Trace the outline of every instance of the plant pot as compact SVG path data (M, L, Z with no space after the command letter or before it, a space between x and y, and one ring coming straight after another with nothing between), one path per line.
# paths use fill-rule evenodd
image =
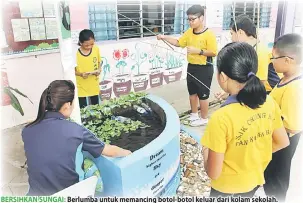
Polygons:
M111 98L112 92L113 81L111 80L107 80L109 79L105 80L99 83L100 87L100 96L102 99L103 100L109 100Z
M9 96L3 91L3 88L1 88L1 106L7 106L11 104L11 100ZM7 74L5 71L1 71L1 87L5 87L9 86Z
M167 69L164 71L164 79L167 84L177 81L179 81L181 79L182 73L182 69L180 66L179 68Z
M162 67L156 67L158 68L154 68L150 69L150 87L157 87L162 85L163 83L163 76Z
M134 75L132 79L133 87L135 92L142 91L147 89L148 81L148 75L146 74L141 74L137 75Z
M120 97L118 96L129 94L131 90L131 79L130 74L117 74L119 75L115 75L114 78L113 90L116 96L116 97Z

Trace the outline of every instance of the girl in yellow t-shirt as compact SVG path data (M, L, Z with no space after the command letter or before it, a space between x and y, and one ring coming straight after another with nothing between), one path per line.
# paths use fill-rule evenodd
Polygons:
M94 45L95 39L94 34L91 30L85 29L80 32L79 37L79 42L78 44L80 47L77 52L76 57L76 61L77 65L75 69L77 85L78 93L80 108L83 108L88 105L87 102L87 96L90 101L92 105L99 104L99 94L100 90L99 85L99 76L101 72L101 61L100 52L98 47Z
M211 179L211 197L237 195L248 197L252 197L259 186L264 184L264 171L273 156L271 154L289 145L289 141L281 119L281 113L277 104L272 97L266 95L266 91L264 86L256 75L258 63L257 53L251 45L243 42L227 44L219 53L217 59L217 77L219 85L223 90L231 95L221 107L211 117L201 141L203 147L204 165L208 175Z

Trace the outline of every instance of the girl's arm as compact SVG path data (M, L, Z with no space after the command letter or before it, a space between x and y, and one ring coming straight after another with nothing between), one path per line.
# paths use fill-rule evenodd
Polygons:
M82 77L82 78L86 79L90 73L82 73L77 71L77 68L75 68L75 75L78 76Z
M123 157L128 155L131 154L131 151L123 149L117 146L107 144L106 143L102 152L102 156L103 155L110 157Z
M208 175L212 180L216 180L220 175L222 171L224 158L224 153L218 153L211 150L207 148L203 147L203 153L204 163L204 167Z
M284 127L280 127L282 128L275 129L273 132L272 139L272 147L273 153L274 153L288 146L290 142L288 136Z

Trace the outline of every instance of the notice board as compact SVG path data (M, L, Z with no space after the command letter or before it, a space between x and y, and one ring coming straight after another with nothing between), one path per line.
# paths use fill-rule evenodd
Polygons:
M32 53L34 52L38 54L42 51L53 50L59 49L58 38L58 31L56 18L55 13L55 4L49 1L29 0L12 1L4 0L2 8L2 20L3 30L5 37L7 47L2 48L2 55L12 55L28 53Z

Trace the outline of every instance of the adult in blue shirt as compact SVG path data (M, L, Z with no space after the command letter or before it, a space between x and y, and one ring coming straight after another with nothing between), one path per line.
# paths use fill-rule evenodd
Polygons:
M29 181L30 188L28 194L32 196L43 195L51 195L68 187L82 180L83 176L82 163L83 165L83 156L82 151L87 151L96 158L102 155L113 157L121 157L129 155L130 151L114 146L106 144L98 139L88 130L82 126L70 121L66 120L72 114L75 95L75 87L73 82L65 80L55 80L44 91L41 97L37 119L25 127L22 132L22 137L24 144L25 153L27 158Z

